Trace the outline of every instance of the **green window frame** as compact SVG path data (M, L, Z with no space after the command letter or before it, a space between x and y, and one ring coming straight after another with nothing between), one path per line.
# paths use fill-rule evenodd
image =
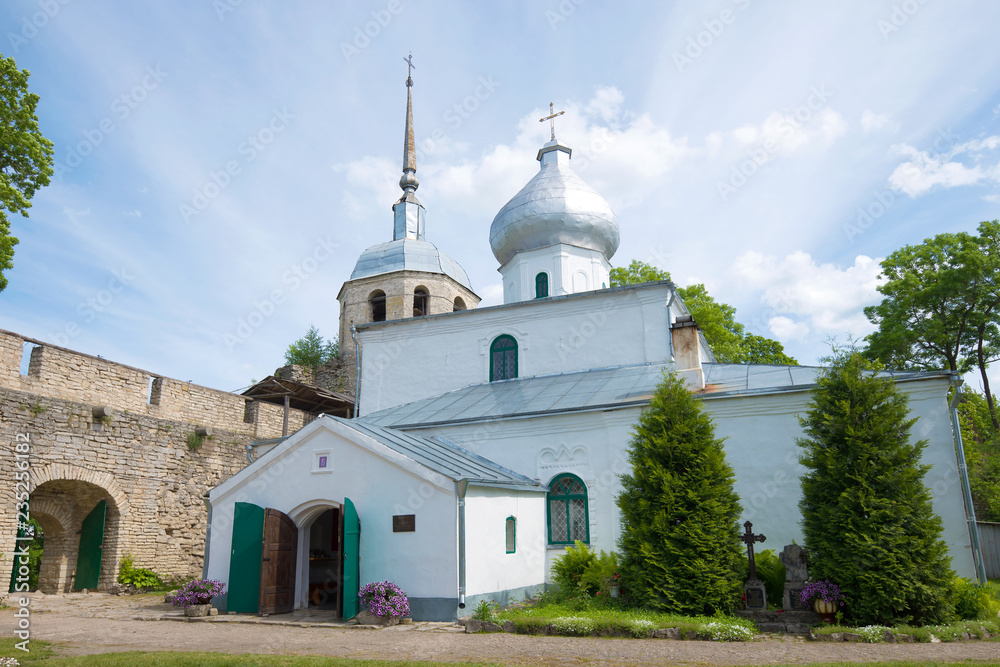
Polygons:
M535 282L536 293L535 298L544 298L549 295L548 274L544 272L541 272L536 275Z
M508 516L505 522L506 554L512 554L516 552L516 518L513 516Z
M489 378L490 382L518 378L518 355L517 342L512 336L504 334L495 338L490 347L490 371Z
M553 545L571 545L578 540L589 545L589 503L586 486L582 479L570 473L563 473L553 478L549 484L549 491L547 495L548 544Z

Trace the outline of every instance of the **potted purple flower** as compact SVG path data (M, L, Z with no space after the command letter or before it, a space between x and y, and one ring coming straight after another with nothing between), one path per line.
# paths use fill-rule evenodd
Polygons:
M800 599L804 604L812 601L815 611L828 623L832 623L838 606L844 606L845 598L837 585L828 580L812 581L806 583L800 593Z
M368 583L360 590L359 597L362 604L367 607L371 615L375 617L376 622L382 625L394 625L399 623L400 619L409 615L410 610L407 596L397 585L389 581Z
M212 606L211 602L214 597L224 594L225 584L218 580L196 579L187 583L177 592L172 601L173 606L184 606L184 616L195 617L208 616Z

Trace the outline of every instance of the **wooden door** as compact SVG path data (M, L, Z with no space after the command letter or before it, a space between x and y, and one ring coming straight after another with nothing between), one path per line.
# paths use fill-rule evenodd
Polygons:
M227 606L228 612L255 613L259 612L264 517L265 509L252 503L236 502L234 510Z
M359 572L360 558L360 525L359 516L351 499L345 498L343 517L343 558L341 615L345 620L357 616L359 603L358 596L360 588L360 576Z
M264 518L263 543L260 574L260 594L259 615L286 613L290 613L294 607L295 579L298 531L293 521L286 514L271 508L266 508Z
M93 509L83 521L81 527L79 548L73 590L97 589L101 570L106 512L106 500L101 500Z

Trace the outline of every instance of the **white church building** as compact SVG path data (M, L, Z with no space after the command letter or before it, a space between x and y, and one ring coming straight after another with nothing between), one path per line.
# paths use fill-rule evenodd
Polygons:
M495 215L488 238L503 280L504 304L481 308L462 267L425 238L425 209L418 199L409 77L401 199L394 205L393 240L366 249L341 292L341 343L358 367L356 419L323 416L280 442L263 443L255 462L211 491L206 577L226 581L228 592L216 605L231 611L275 613L313 606L331 608L346 618L356 613L358 586L389 579L408 593L414 620L449 620L484 598L504 602L536 593L544 584L551 561L578 539L599 550L617 549L619 475L628 472L627 453L631 430L666 370L680 372L712 418L735 475L744 515L773 549L803 539L800 523L799 415L805 413L820 367L719 364L670 281L609 288L610 261L619 244L619 222L607 202L571 170L572 150L554 137L538 151L539 172ZM926 477L957 575L975 577L976 564L957 455L947 394L956 377L946 372L891 373L909 400L915 438L929 441L922 461L932 466Z

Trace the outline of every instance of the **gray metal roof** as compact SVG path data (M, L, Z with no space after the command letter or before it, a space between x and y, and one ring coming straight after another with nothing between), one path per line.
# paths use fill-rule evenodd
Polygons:
M361 254L351 276L351 280L402 270L420 271L447 275L471 291L472 287L465 270L454 260L438 250L434 244L424 240L403 238L383 243L368 248Z
M597 409L609 409L648 404L665 371L674 368L671 362L590 370L571 373L539 376L473 385L437 396L371 413L360 418L360 423L389 427L403 428ZM822 367L730 364L704 364L706 387L700 395L707 399L742 394L775 393L808 389L814 385ZM887 372L879 374L901 381L948 375L943 372Z
M374 439L378 442L444 476L455 481L465 479L474 484L545 491L546 487L534 480L504 467L441 437L422 437L360 421L325 415L323 419L331 419Z

